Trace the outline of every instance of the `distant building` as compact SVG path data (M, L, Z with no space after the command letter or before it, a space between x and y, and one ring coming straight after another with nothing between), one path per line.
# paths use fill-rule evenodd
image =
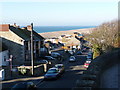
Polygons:
M45 42L50 41L51 43L55 43L58 44L58 38L47 38L45 41Z
M69 46L72 50L72 48L76 48L81 45L80 41L78 40L74 37L73 37L67 42L66 42L65 46Z
M13 55L13 65L20 65L28 61L29 63L31 59L31 47L30 49L31 45L31 32L32 28L31 25L30 25L26 27L21 29L20 27L15 24L13 26L9 24L3 24L1 25L0 26L0 38L2 38L2 41L8 48L10 55ZM37 33L33 30L33 43L34 53L34 57L35 59L39 58L40 54L41 54L40 50L41 46L43 49L44 38Z
M62 38L71 39L72 37L72 35L63 35L59 36L59 39L64 39Z

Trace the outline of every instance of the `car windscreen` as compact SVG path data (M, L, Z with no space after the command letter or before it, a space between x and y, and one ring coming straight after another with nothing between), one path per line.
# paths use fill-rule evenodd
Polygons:
M58 68L62 68L62 66L55 66Z
M75 57L70 57L70 59L75 59Z
M50 57L46 57L46 59L52 59Z
M47 73L55 73L59 72L55 69L51 69L50 71L49 69Z

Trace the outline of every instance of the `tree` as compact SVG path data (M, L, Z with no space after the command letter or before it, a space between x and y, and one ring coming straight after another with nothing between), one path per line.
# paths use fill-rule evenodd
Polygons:
M87 37L86 39L91 43L90 46L92 46L94 50L95 57L102 54L104 52L108 52L113 49L119 47L120 47L120 40L119 42L120 38L120 31L118 30L120 26L120 22L119 24L120 21L116 20L113 21L104 23L99 26L90 34L85 37Z

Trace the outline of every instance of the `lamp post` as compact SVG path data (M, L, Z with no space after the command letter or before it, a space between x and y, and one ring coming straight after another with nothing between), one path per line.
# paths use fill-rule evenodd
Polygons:
M12 61L13 55L10 55L10 60L9 58L10 64L10 68L11 76L12 78Z
M31 31L31 61L32 71L32 75L34 75L34 60L33 47L33 23L31 23L32 30Z

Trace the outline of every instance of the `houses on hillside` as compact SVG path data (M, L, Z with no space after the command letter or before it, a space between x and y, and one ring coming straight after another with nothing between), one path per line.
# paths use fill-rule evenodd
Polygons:
M67 34L59 36L59 41L64 44L64 49L67 50L72 50L73 48L76 49L80 49L81 43L80 41L75 38L75 34L69 35L65 35Z
M31 60L31 34L32 26L30 25L26 26L28 27L21 28L15 24L13 25L7 24L4 24L0 25L0 38L1 38L3 43L8 47L9 53L9 54L13 56L12 61L13 65L21 65L27 62L30 62ZM33 45L34 57L36 61L40 56L41 55L40 48L44 48L44 38L33 30Z

